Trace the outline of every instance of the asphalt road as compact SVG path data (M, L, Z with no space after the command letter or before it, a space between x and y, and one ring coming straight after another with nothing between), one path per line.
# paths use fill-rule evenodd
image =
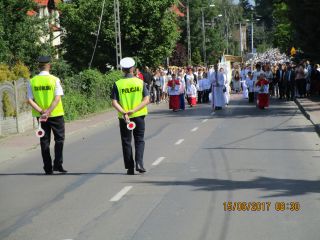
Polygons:
M0 164L0 239L13 240L122 240L126 239L143 240L272 240L279 239L302 240L319 240L320 214L320 141L311 124L306 120L293 102L273 102L269 110L258 110L238 96L234 96L230 106L211 117L209 105L200 105L182 112L173 113L167 109L165 104L152 107L151 113L146 120L146 141L145 162L147 173L127 177L123 166L118 125L116 122L93 129L88 128L67 138L64 157L65 161L64 167L70 171L67 175L43 176L40 152L34 151L21 158Z

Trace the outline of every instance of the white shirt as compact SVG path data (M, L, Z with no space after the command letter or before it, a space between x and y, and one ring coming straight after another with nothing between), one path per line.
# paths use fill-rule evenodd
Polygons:
M55 96L62 96L64 95L63 90L61 85L60 80L59 78L56 78L55 92ZM30 82L29 80L27 87L27 93L28 99L34 99L34 98L31 87ZM50 75L49 72L45 71L42 71L37 75L41 76L45 76Z

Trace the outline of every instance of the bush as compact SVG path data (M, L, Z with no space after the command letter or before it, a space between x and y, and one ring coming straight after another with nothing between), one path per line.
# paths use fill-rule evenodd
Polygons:
M56 76L61 79L62 83L66 78L73 76L74 74L71 65L69 64L64 60L59 60L59 59L52 62L51 67L51 74L55 75Z
M16 78L16 77L12 71L10 69L8 65L4 64L0 64L0 82L3 81L8 81L15 80Z
M30 72L27 66L20 62L17 62L17 64L13 66L12 70L8 65L4 64L0 64L0 82L3 81L10 81L17 80L20 78L29 79L30 77Z
M4 91L3 94L2 101L2 105L4 116L5 117L15 117L16 115L15 109L12 103L11 102L10 96L9 95L7 91Z
M30 79L30 72L27 66L26 67L23 63L19 62L12 68L12 70L13 74L18 78ZM16 80L18 79L13 79Z
M96 70L89 69L71 77L65 79L64 84L65 98L64 96L63 101L66 117L67 120L71 120L76 119L88 114L98 112L106 109L111 106L111 102L110 97L112 87L115 81L119 79L123 76L122 72L118 71L113 71L107 74L103 74Z

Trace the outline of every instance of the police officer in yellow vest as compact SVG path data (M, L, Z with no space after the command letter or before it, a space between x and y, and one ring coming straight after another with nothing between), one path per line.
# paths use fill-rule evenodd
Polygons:
M137 172L143 173L146 171L144 167L143 158L145 143L144 139L145 125L145 117L148 113L146 105L149 103L149 92L147 89L146 85L141 79L134 77L134 67L135 63L134 59L128 57L121 60L120 64L125 74L125 78L119 80L114 84L111 96L113 106L118 112L120 130L124 162L125 167L128 175L134 175L134 166ZM132 131L127 128L127 121L132 121L137 125ZM133 158L131 141L132 143L132 132L134 137L135 147L135 158Z
M61 97L63 94L63 90L61 86L59 78L54 76L49 73L51 67L50 63L51 59L49 56L42 56L38 58L39 66L41 72L30 80L28 87L28 101L32 108L32 115L37 118L40 123L42 128L45 132L44 136L40 138L41 151L43 160L45 173L49 175L53 174L53 171L64 173L68 172L62 167L63 159L63 148L65 136L64 113ZM54 164L52 167L52 161L50 151L51 130L53 132L55 142L54 151L55 155Z

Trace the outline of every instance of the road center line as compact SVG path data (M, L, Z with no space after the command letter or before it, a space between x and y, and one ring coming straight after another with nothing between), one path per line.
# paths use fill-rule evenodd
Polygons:
M127 186L125 187L112 198L109 200L112 202L116 202L120 200L124 195L132 189L132 186Z
M160 164L165 158L166 157L159 157L157 160L152 163L152 166L156 166Z
M194 132L198 130L199 128L200 127L196 127L192 129L191 132Z
M205 119L201 122L204 123L208 121L208 119Z
M174 144L177 145L181 144L184 140L185 139L180 139Z

